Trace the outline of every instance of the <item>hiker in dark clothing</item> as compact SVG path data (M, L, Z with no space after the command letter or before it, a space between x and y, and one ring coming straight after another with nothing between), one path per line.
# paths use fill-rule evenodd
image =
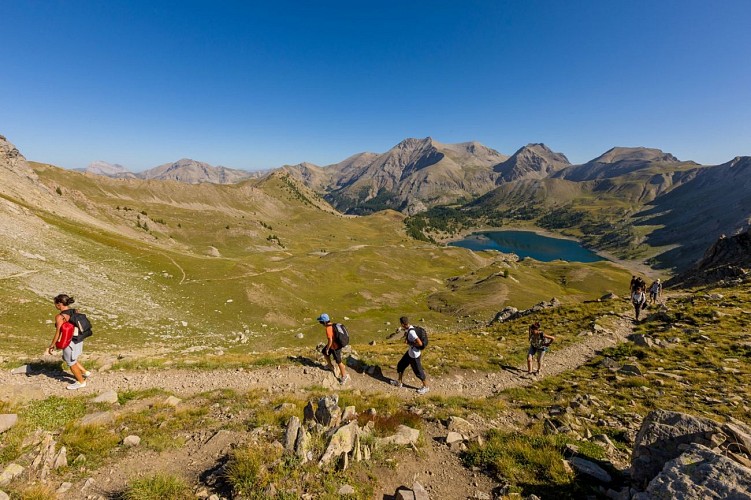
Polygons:
M421 363L421 357L423 344L416 331L415 327L410 324L408 317L404 316L400 318L401 327L405 333L405 341L410 346L397 365L398 380L391 380L391 384L400 388L404 386L402 381L404 372L410 365L416 377L422 382L422 387L417 389L417 393L421 395L430 391L426 381L427 377Z
M632 303L635 309L635 319L638 323L640 313L646 304L647 300L646 294L642 287L638 287L634 293L632 293L631 298Z

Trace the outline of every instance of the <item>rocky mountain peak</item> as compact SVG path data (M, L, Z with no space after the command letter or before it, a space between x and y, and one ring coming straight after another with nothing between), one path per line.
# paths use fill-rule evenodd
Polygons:
M609 150L599 157L589 163L615 163L627 161L632 162L656 162L677 163L680 161L676 157L669 153L665 153L659 149L639 147L614 147Z
M499 181L509 182L514 180L523 179L538 179L547 177L553 173L570 165L569 161L565 155L554 152L544 144L540 143L532 143L521 148L513 154L510 158L494 167L494 171L500 174Z
M119 164L113 164L100 160L91 162L85 169L85 172L93 174L115 177L117 176L126 175L130 173L125 167Z

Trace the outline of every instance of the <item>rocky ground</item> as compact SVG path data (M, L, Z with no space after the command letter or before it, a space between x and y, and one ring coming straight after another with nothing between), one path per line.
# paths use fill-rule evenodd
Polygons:
M64 387L73 380L69 374L50 370L0 373L0 398L15 400L43 399L52 396L66 397L157 388L183 398L219 389L231 389L240 393L259 389L273 395L298 395L313 387L323 387L334 393L344 390L364 395L384 393L410 401L425 397L417 394L412 373L405 375L406 387L398 389L389 384L394 367L373 368L350 361L351 380L344 386L316 359L300 356L293 364L266 368L202 371L195 369L151 369L140 372L105 369L93 373L86 388L70 392ZM489 498L498 484L482 472L465 468L460 461L457 452L446 441L448 428L440 422L427 421L423 430L424 446L415 450L410 448L402 449L384 465L377 465L373 471L378 480L375 498L392 498L399 486L411 487L416 480L424 486L432 498ZM128 480L149 471L181 472L187 477L196 477L215 466L218 458L226 454L231 446L248 439L248 433L200 429L187 434L185 446L158 453L144 449L132 452L115 464L95 470L72 487L66 495L70 498L93 498L123 490ZM500 366L496 373L457 372L430 378L431 395L479 398L513 387L528 386L545 377L574 369L593 357L600 350L623 341L633 330L631 318L613 314L601 323L608 325L583 334L583 341L547 353L541 375L527 375L525 367ZM513 428L523 426L525 416L499 415L497 421L475 420L464 436L479 435L489 427ZM217 418L233 418L242 419L242 415L221 415ZM124 407L120 411L135 411Z

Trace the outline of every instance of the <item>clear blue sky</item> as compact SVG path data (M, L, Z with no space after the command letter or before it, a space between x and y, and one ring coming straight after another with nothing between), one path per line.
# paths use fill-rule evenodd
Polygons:
M751 0L649 0L387 1L205 1L127 1L22 0L2 2L0 40L0 131L29 159L75 169L99 159L138 171L187 157L217 165L253 170L309 161L323 166L362 151L384 152L406 137L431 137L445 143L475 140L509 155L529 142L543 142L575 163L586 162L614 146L650 146L705 164L717 164L751 152Z

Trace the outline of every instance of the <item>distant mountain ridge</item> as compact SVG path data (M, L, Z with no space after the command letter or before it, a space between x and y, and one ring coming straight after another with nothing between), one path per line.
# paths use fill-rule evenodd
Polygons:
M84 172L97 175L101 175L114 178L134 178L148 180L169 180L191 184L207 183L222 184L233 184L251 178L257 178L267 173L267 171L253 172L219 166L213 166L207 163L185 158L175 162L163 164L143 172L135 173L129 171L121 165L108 163L104 161L95 161L88 165Z

